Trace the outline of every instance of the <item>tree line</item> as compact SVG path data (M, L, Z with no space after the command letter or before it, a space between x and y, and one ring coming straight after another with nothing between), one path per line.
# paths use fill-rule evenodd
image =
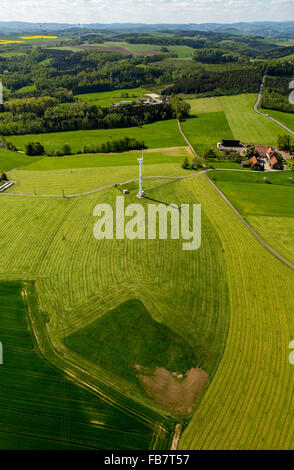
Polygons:
M128 151L133 150L140 150L146 148L144 141L138 141L137 139L128 137L126 137L119 139L110 140L106 142L99 145L85 145L82 150L75 153L78 154L83 154L110 153L119 153ZM44 155L52 157L59 157L73 154L70 144L65 143L60 149L46 151L43 145L39 142L28 142L25 146L25 151L26 155L31 156L42 156Z
M98 106L82 102L66 103L61 105L57 104L55 98L45 97L16 100L7 105L7 112L0 116L0 136L17 135L80 130L123 128L140 126L158 121L180 117L181 110L177 105L177 101L172 104L165 103L154 105L149 105L133 104L114 107L102 108Z

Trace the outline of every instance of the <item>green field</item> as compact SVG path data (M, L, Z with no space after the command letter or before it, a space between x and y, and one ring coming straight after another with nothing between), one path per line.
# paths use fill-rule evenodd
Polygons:
M141 88L134 88L132 89L128 89L116 90L109 92L102 92L76 95L76 97L92 105L96 105L102 107L107 107L114 103L121 101L135 101L140 98L140 99L147 98L145 95L149 92ZM128 93L129 97L123 97L121 96Z
M158 45L146 44L132 44L125 42L113 42L109 41L102 44L97 44L109 48L118 47L122 47L132 53L138 54L142 53L142 55L146 54L146 53L155 51L160 53L162 46ZM191 57L193 53L193 48L186 46L167 46L168 52L172 52L177 54L178 58L182 59Z
M263 109L262 111L272 117L276 119L288 127L289 129L294 130L294 113L286 113L274 110L267 109ZM281 134L285 133L281 127L280 132ZM293 112L294 110L294 105L293 107Z
M137 159L142 156L142 152L134 151L115 154L92 154L57 157L45 157L34 162L27 166L24 170L33 171L44 171L65 169L82 168L110 167L123 166L138 166ZM159 149L145 150L144 155L144 165L159 164L174 164L181 163L185 157L190 157L191 155L188 147L175 147L177 148L163 149Z
M289 351L288 346L294 335L293 315L294 301L292 293L294 278L293 271L278 260L265 249L258 242L211 186L203 176L186 181L222 239L228 270L231 314L229 333L223 358L212 383L184 433L180 442L180 449L293 449L292 403L294 380L293 369L288 360Z
M8 283L0 282L0 335L4 353L4 363L1 367L0 383L1 413L0 447L7 450L18 449L41 450L54 449L128 449L132 448L143 449L148 448L152 443L154 429L147 422L108 403L96 395L84 389L44 359L39 353L30 331L29 318L26 305L23 300L23 292L29 292L31 305L35 303L33 287L31 283L12 282Z
M230 161L216 161L212 160L208 162L206 162L206 164L209 168L211 164L213 168L224 169L232 169L245 170L242 166L242 165L236 162Z
M217 171L208 174L239 211L270 246L283 256L290 261L294 262L294 249L293 238L294 216L294 187L292 173L291 171L268 174L265 176L270 180L271 184L266 184L263 180L264 175L247 172L242 173L236 172L234 173Z
M70 144L73 152L81 151L84 145L97 145L112 139L119 139L125 136L133 137L139 140L143 140L148 148L166 148L171 147L184 146L185 142L183 138L179 133L176 120L171 120L167 121L162 121L140 127L136 127L119 129L95 130L75 131L32 135L14 136L6 139L12 142L21 150L25 150L25 144L31 141L39 142L48 150L60 149L66 143Z
M130 152L119 154L86 155L62 157L46 157L38 160L25 167L8 173L9 179L17 183L7 192L19 194L41 194L62 195L64 190L65 195L84 193L115 183L138 178L138 165L137 158L141 156L141 152ZM175 147L177 148L148 150L144 154L144 176L168 176L173 177L186 176L196 171L181 169L181 163L186 156L191 160L191 151L186 147ZM146 184L153 185L153 180L146 179Z
M182 129L197 152L204 153L204 151L210 148L216 148L216 144L222 139L233 139L233 135L230 128L224 112L219 112L199 113L198 117L192 117L184 122L182 124Z
M233 138L241 141L242 143L268 145L276 145L278 135L284 132L279 126L254 112L253 108L256 98L256 94L244 94L242 95L217 97L188 100L191 105L191 113L198 117L192 120L190 124L188 119L183 125L184 130L197 150L203 151L203 149L215 146L221 139L226 139ZM287 113L285 119L292 120L292 116Z
M101 367L111 371L114 375L134 383L136 387L141 387L135 366L138 365L151 371L158 367L163 367L168 370L183 374L192 367L197 366L199 362L191 346L171 329L153 319L151 315L140 301L134 299L121 304L115 309L107 313L90 325L66 337L64 344Z
M116 315L119 307L136 298L146 307L144 325L148 324L146 341L152 341L154 322L178 336L194 350L198 365L208 373L208 384L196 401L197 407L181 439L179 448L291 448L293 437L290 431L292 422L291 410L293 383L293 373L288 361L288 343L294 336L292 316L294 306L292 293L293 272L264 249L215 191L203 175L180 181L152 180L144 187L150 199L167 203L198 202L202 204L202 244L200 250L193 252L183 252L180 240L106 240L98 241L93 238L93 209L98 202L114 204L118 189L113 188L90 196L72 199L4 197L0 199L0 245L2 256L1 279L8 281L16 279L35 280L39 307L46 322L46 329L54 347L62 355L62 362L67 359L86 370L98 389L111 381L112 386L140 400L164 415L164 406L155 401L122 372L113 373L115 359L124 348L122 331L116 328L116 356L99 363L92 357L84 357L86 351L65 347L64 338L88 337L91 332L90 325L95 325L94 332L102 325L111 330L108 315ZM70 170L33 171L17 170L12 174L43 175L43 185L50 186L53 174ZM277 184L251 184L257 187L291 191L290 180ZM85 186L91 182L92 168L77 168L76 172ZM139 336L132 360L138 357L143 364L147 357ZM132 166L108 168L110 176L118 169L117 177L131 175ZM118 322L127 335L133 327L131 322L126 322L123 316ZM138 202L134 187L126 198L127 202ZM237 172L243 178L262 176L253 173ZM213 172L218 175L223 174L237 178L234 172ZM271 178L282 178L283 173L274 173ZM252 286L257 283L259 287L258 296ZM141 200L141 204L146 205L149 200ZM75 185L68 188L74 193ZM152 163L145 168L154 169ZM146 317L146 310L152 319Z
M95 46L97 47L97 50L105 50L111 52L120 52L124 54L149 55L153 53L161 54L161 50L162 46L158 45L146 44L132 44L122 41L107 41L103 43L89 44L89 48ZM193 56L194 49L188 46L174 46L166 46L169 52L177 54L177 56L171 60L184 59L189 59ZM78 52L82 49L72 46L63 46L59 47L52 47L55 49L67 50L75 52ZM85 42L85 46L87 45ZM116 49L118 48L122 50Z
M4 149L0 148L0 172L3 171L8 171L12 169L28 165L39 160L39 157L31 157L15 152L11 152Z
M204 213L202 217L203 240L201 250L193 252L182 251L182 240L145 240L98 241L93 238L93 209L98 202L113 204L119 192L114 188L88 197L72 199L6 197L0 200L1 236L2 269L1 276L7 280L18 277L35 279L40 309L46 320L47 330L54 347L65 357L84 368L101 381L111 381L117 389L136 397L163 413L162 406L153 402L141 389L134 389L132 381L128 379L127 371L113 376L113 358L108 356L102 364L64 347L64 339L77 334L82 334L95 320L108 327L106 312L117 312L117 307L125 302L135 298L142 302L150 314L144 320L146 328L143 335L138 331L137 342L140 352L137 358L147 365L144 344L151 347L155 330L166 336L158 344L158 356L154 356L150 365L175 367L178 374L191 365L191 359L164 356L160 352L169 340L171 352L178 355L184 344L189 355L192 347L198 365L209 374L211 381L221 358L227 334L229 317L225 259L218 236ZM146 189L150 198L168 203L177 202L195 202L194 196L183 181L170 182L163 180ZM124 330L115 332L117 340L116 349L123 351L125 338L132 328L131 322L122 320L120 324ZM129 202L137 201L135 190L126 197ZM204 299L200 294L204 288L207 294ZM208 263L214 266L213 270L207 270ZM144 292L139 291L144 279ZM15 227L11 237L11 224Z

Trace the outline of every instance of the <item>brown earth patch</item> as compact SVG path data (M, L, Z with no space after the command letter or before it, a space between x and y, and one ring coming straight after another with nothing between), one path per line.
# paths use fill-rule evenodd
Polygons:
M73 48L83 50L99 50L109 52L118 52L123 54L132 55L144 55L151 56L159 53L157 52L159 51L148 51L142 52L136 51L131 51L123 47L119 46L108 47L104 46L94 45L75 45L77 46L72 46Z
M162 406L173 411L175 413L182 416L188 416L192 411L194 402L197 395L202 390L208 379L208 374L203 370L199 368L192 368L184 375L170 372L163 368L156 368L154 372L151 374L143 368L137 365L135 368L140 373L139 377L147 394Z

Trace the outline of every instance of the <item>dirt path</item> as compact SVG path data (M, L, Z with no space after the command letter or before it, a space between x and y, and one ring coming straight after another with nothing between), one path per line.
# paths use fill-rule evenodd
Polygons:
M185 140L191 151L194 156L201 162L201 158L199 156L196 152L194 148L191 144L190 142L184 133L182 129L180 121L178 119L178 127L179 131Z
M127 184L138 181L138 178L137 178L126 181L108 185L90 191L78 194L68 195L61 195L39 194L34 194L12 193L0 193L0 196L12 196L35 197L42 197L69 198L85 196L107 189L115 187L117 185L121 186ZM203 173L208 170L203 170L205 171L190 174L183 176L148 176L142 178L144 179L183 179L188 178L193 176L197 176Z
M268 250L281 261L285 264L292 269L294 269L294 264L293 264L284 258L272 248L264 241L244 218L217 186L212 181L208 176L207 172L211 170L206 170L200 172L200 174L204 173L205 176L212 185L230 207L244 224L263 246ZM183 132L181 128L180 122L178 120L179 129L191 149L191 146L193 150L194 150L189 141ZM257 101L255 105L256 109L261 99L262 93L262 85L261 90ZM227 169L229 171L247 171L243 170L233 169L231 170ZM262 84L263 85L265 78L264 76ZM262 114L257 110L255 109L257 113ZM294 132L290 131L291 132L294 136ZM222 168L218 170L223 171ZM193 153L197 156L196 152Z

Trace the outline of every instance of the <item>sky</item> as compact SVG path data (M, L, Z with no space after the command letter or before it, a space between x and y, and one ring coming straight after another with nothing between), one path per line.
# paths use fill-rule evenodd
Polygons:
M285 21L294 20L294 0L0 0L0 21L54 22L63 23L111 23L115 22L130 23L140 22L145 23L202 23L207 22L230 23L241 21Z

